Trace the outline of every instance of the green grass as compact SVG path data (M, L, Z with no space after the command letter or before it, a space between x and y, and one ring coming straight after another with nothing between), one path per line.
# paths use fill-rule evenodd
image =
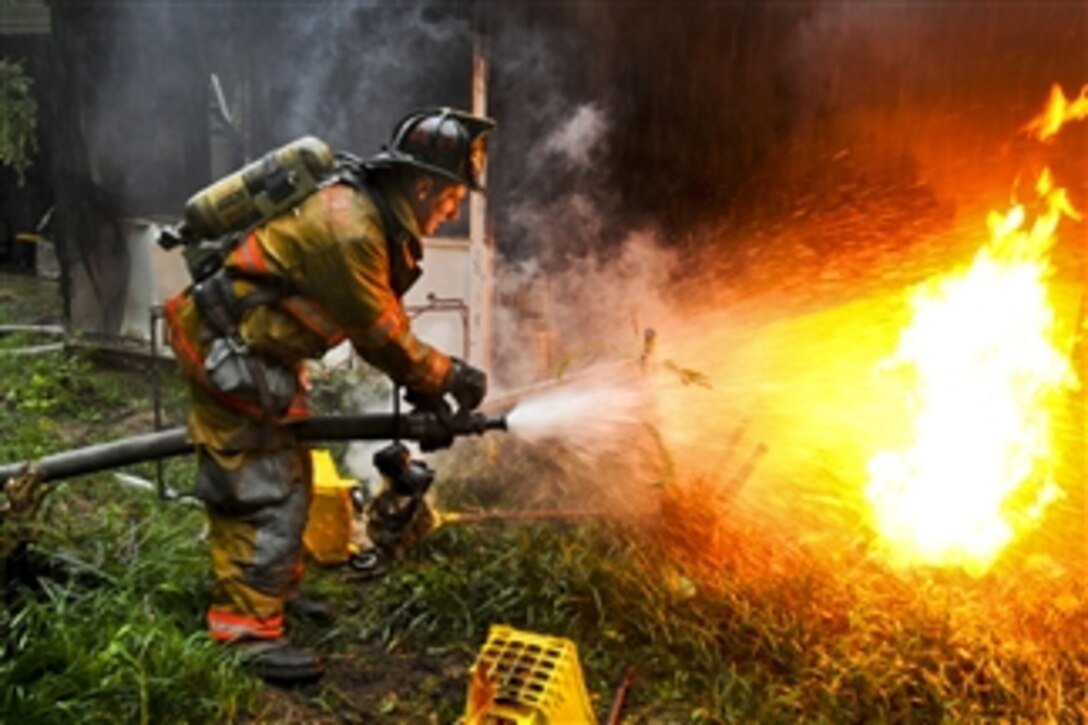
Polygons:
M124 371L98 368L85 355L60 351L45 355L29 356L5 354L32 341L24 334L14 334L0 339L0 380L4 381L3 394L0 398L0 461L11 461L37 457L63 448L65 444L79 444L101 439L111 433L110 424L136 412L150 408L150 388L139 384L139 378Z
M202 516L197 511L177 504L165 506L146 494L120 490L106 476L73 484L53 494L44 517L40 550L63 553L77 561L75 581L45 579L41 591L24 590L3 610L4 650L0 665L0 709L16 722L201 722L229 719L253 706L258 685L236 668L228 653L212 644L202 626L203 603L208 590L206 553L199 537Z
M261 685L238 668L230 653L210 641L202 622L209 584L207 552L200 538L204 518L199 510L179 504L162 504L152 494L123 489L108 472L60 484L46 500L36 523L35 553L64 559L53 575L22 583L8 582L0 609L0 713L4 722L192 722L231 721L256 710ZM5 355L0 349L0 379L6 392L0 402L0 461L13 462L131 433L129 418L147 413L151 392L142 374L119 368L101 366L82 354L60 352L34 357ZM173 487L189 489L193 473L192 460L179 459L166 462L165 478ZM14 334L0 341L3 349L19 348L29 340ZM167 396L176 417L180 390L175 381ZM154 464L141 464L129 472L153 477Z
M80 557L88 572L79 583L45 581L42 591L22 594L20 606L9 612L0 677L4 684L0 708L18 722L204 722L212 718L224 718L245 709L254 701L255 685L239 673L221 648L215 648L201 625L201 599L206 590L206 555L198 540L199 516L175 506L166 509L148 502L148 496L112 491L89 497L103 505L76 517L64 510L69 502L63 493L46 522L82 519L88 524L84 530L66 530L64 538L47 537L45 548ZM83 494L77 508L87 506Z

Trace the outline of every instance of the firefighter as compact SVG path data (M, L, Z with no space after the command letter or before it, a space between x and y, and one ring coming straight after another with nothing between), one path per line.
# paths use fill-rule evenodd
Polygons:
M165 307L171 344L190 385L189 433L198 450L197 494L206 504L214 582L207 623L214 640L239 646L255 672L268 681L287 684L317 679L323 672L322 660L312 651L293 646L284 638L284 609L320 621L332 617L324 606L297 594L302 569L301 540L311 496L310 456L284 423L307 414L302 364L347 339L362 358L418 397L450 396L461 410L474 410L483 400L488 382L485 373L426 344L414 335L400 299L421 274L422 238L455 219L469 190L482 191L485 134L495 126L493 120L442 107L413 113L400 122L383 150L319 189L291 211L274 218L247 234L213 275L168 301Z

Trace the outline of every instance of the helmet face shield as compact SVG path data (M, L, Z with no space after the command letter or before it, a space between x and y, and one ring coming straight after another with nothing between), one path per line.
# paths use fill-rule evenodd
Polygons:
M412 113L398 123L389 144L379 153L367 161L373 167L387 167L393 165L404 165L463 184L476 191L483 191L483 178L486 161L486 147L485 134L496 126L492 119L449 108L440 108Z

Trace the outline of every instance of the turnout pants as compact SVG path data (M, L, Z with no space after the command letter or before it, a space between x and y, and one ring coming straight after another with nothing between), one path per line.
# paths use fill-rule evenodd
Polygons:
M205 502L209 524L209 542L215 577L207 620L212 638L224 642L246 639L272 639L283 635L283 603L296 593L302 572L302 538L312 493L311 468L308 450L302 447L265 451L221 452L200 446L196 494Z

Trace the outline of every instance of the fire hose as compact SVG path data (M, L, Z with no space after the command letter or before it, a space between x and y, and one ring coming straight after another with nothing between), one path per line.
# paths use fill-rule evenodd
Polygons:
M346 416L320 416L303 419L291 424L300 441L369 440L403 439L418 442L425 451L448 447L456 437L482 434L491 430L507 430L505 417L479 414L459 415L444 419L432 412L413 411L406 414L370 414ZM140 462L164 459L193 452L195 446L188 440L186 428L178 427L45 456L37 461L0 465L0 481L5 481L29 473L42 482L64 479Z
M0 465L3 499L0 504L0 561L5 560L29 538L30 524L50 488L49 482L97 472L139 462L160 460L193 452L195 447L188 437L186 429L178 427L49 455L35 461ZM482 434L492 430L507 430L505 416L489 416L482 413L460 413L453 415L443 410L414 410L405 414L371 414L344 416L319 416L299 420L289 424L301 442L340 440L404 440L417 442L424 452L450 446L457 437ZM408 467L409 474L417 469Z

